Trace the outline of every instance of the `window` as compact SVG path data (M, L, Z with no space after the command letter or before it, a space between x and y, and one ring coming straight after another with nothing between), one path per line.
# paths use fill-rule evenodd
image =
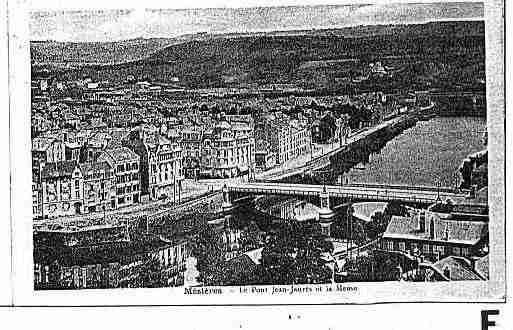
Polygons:
M118 200L118 204L124 204L125 202L125 198L123 197L119 197Z
M426 243L426 244L423 245L422 251L424 255L432 253L431 252L431 247L430 245Z
M80 185L79 180L75 180L75 188L76 190L80 189Z
M404 251L406 250L406 246L404 242L399 242L399 249L400 251Z

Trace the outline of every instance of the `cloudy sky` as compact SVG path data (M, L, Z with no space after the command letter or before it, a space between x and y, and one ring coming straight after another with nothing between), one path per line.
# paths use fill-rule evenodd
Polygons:
M241 2L248 4L249 8L238 8L233 1L226 1L217 8L183 9L170 8L164 9L129 9L125 10L107 9L79 9L59 0L49 0L32 6L32 13L30 19L31 40L84 41L107 41L137 38L169 37L198 32L220 33L231 32L247 32L312 28L343 27L359 25L420 23L429 21L483 19L484 15L484 6L482 2L410 3L359 5L332 5L273 7L251 7L251 0ZM155 8L155 1L147 0L152 5L146 8ZM91 5L96 1L89 0L90 8L100 8ZM188 0L189 6L194 5L196 0ZM297 1L292 0L285 4L297 4ZM66 10L61 9L64 3L68 6ZM316 3L319 1L311 0L307 3ZM217 2L207 2L214 6Z

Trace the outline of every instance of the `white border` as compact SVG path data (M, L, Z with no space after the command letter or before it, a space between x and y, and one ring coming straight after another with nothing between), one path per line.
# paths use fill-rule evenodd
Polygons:
M503 302L505 289L504 264L504 170L503 166L504 122L502 5L500 1L495 0L486 2L487 79L488 107L489 152L490 236L490 256L490 282L412 283L357 283L360 292L356 295L344 293L303 295L299 296L243 295L238 294L238 288L221 288L228 293L218 296L183 295L183 288L87 290L71 291L33 291L31 198L30 121L30 71L28 45L28 23L26 3L9 4L10 53L11 127L11 155L13 235L14 256L13 274L14 304L19 305L192 305L245 304L302 304L404 302L425 301L454 302Z

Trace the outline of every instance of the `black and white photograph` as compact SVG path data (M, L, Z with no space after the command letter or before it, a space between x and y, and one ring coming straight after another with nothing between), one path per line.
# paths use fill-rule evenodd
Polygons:
M38 294L72 291L76 295L107 290L115 295L147 289L194 299L230 295L231 303L254 297L268 302L277 297L343 297L344 302L402 300L410 289L428 300L446 296L504 300L504 107L502 58L490 51L490 29L486 2L382 2L378 4L355 2L348 4L241 7L87 9L31 8L27 16L28 31L25 93L30 107L29 131L20 133L30 137L24 183L31 175L31 191L24 187L26 208L31 261L25 289ZM460 292L463 284L483 289ZM390 289L387 293L370 293L381 288Z

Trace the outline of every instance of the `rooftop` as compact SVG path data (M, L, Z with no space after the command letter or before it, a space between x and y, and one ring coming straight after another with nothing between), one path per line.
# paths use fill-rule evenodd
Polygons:
M61 161L63 162L49 163L45 164L42 170L41 174L42 178L55 178L62 177L71 176L74 170L77 166L77 161Z
M139 160L139 156L136 153L129 149L125 147L120 147L122 148L108 149L103 152L108 155L110 158L116 162L130 161L133 160Z
M433 268L446 278L452 281L469 280L483 280L483 278L478 275L475 270L473 270L469 260L468 262L465 258L450 256L445 258L444 258L433 264ZM448 270L448 277L445 272Z
M476 245L488 232L488 226L486 222L448 219L442 219L437 216L429 213L426 217L426 223L424 232L419 230L419 217L415 216L411 217L393 216L383 236L385 238L397 238L419 240L425 240L454 243L459 244ZM433 220L433 237L430 237L430 224Z
M89 172L103 172L108 171L112 168L111 167L107 162L87 162L89 163L85 163L79 164L79 166L82 170L84 174L85 174Z

